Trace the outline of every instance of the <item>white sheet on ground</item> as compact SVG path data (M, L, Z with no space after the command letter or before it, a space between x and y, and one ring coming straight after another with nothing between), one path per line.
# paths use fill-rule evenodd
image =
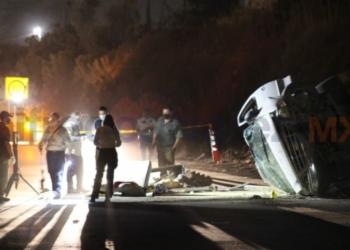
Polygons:
M149 178L151 170L151 162L149 161L122 161L124 162L119 162L118 166L115 171L114 176L114 182L134 182L138 184L140 186L146 188L148 187Z

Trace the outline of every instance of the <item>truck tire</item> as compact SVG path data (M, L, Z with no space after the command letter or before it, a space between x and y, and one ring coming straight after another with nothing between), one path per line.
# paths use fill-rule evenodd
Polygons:
M325 189L324 167L322 162L319 158L315 152L312 145L308 142L308 136L302 130L298 129L294 122L282 119L278 119L277 124L276 124L285 148L288 153L289 158L293 166L295 172L303 188L301 192L302 195L314 195L319 197L323 196Z

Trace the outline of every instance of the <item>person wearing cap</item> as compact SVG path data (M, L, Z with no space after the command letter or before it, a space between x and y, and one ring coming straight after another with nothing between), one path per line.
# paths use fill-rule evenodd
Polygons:
M62 180L64 168L65 160L65 150L69 147L70 143L70 138L68 133L66 129L62 125L59 120L60 116L57 112L52 112L49 119L50 124L45 130L41 140L38 147L40 152L42 152L44 146L46 146L46 158L49 172L52 184L53 198L56 199L61 199Z
M0 202L5 202L11 200L8 198L4 197L4 195L6 187L8 181L8 177L9 159L13 158L12 159L12 164L14 164L16 160L11 149L10 143L10 132L8 127L7 126L11 121L10 117L13 117L10 113L6 111L2 111L0 114Z
M69 135L71 142L69 146L66 150L66 156L67 160L70 164L68 166L67 172L68 194L72 193L87 192L83 187L83 161L81 147L82 149L82 143L81 141L85 139L85 135L80 133L79 125L81 117L81 112L77 111L73 111L70 117L63 125L67 131ZM73 186L73 177L76 176L76 181L77 186L76 190Z

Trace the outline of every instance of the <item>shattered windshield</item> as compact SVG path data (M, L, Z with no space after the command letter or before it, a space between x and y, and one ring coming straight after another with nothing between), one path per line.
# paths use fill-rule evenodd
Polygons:
M259 173L261 177L264 181L272 186L277 189L290 193L294 193L293 189L279 165L274 156L266 140L258 123L249 126L244 132L244 136L247 143L252 151L253 156Z

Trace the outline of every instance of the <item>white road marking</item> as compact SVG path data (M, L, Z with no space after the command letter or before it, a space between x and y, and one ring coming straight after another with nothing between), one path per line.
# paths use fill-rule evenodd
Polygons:
M65 248L70 249L79 249L81 248L81 244L80 237L82 233L83 226L84 226L87 215L89 211L89 207L85 204L79 204L74 207L74 208L61 231L61 232L56 241L52 249L61 249Z
M195 225L191 225L192 228L197 232L206 238L217 244L222 248L226 250L230 250L232 249L239 250L243 250L257 249L250 246L238 239L230 235L218 228L211 224L204 222L202 222L202 226Z
M0 239L4 237L7 233L12 231L13 230L28 219L35 215L38 212L42 209L46 207L42 205L29 207L24 213L22 207L14 207L1 213L0 212L1 223L0 221L0 226L4 226L4 228L0 229ZM14 219L14 214L18 215Z
M304 214L310 216L330 222L342 225L350 226L350 213L348 212L333 212L311 208L305 207L285 207L281 206L277 208L279 208L288 211Z
M26 250L34 250L42 241L47 234L53 227L55 224L59 219L63 212L65 207L61 207L55 214L52 218L38 233L34 238L27 246L25 249ZM50 212L48 211L40 217L41 218L37 220L35 224L37 224Z

